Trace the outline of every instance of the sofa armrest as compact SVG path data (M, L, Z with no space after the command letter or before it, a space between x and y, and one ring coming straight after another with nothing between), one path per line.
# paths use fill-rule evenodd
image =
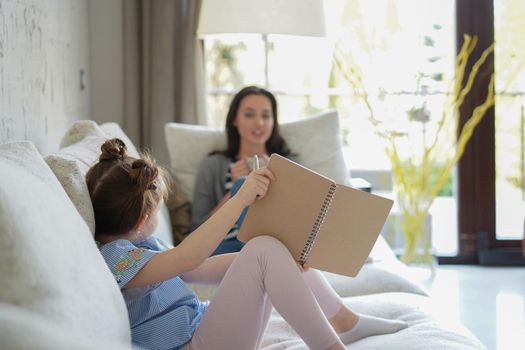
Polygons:
M362 178L357 177L354 177L350 178L350 185L353 187L370 193L372 191L372 187L371 183Z

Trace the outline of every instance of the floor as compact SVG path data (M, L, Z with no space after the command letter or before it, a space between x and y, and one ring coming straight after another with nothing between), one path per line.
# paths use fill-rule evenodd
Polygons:
M481 340L488 350L504 350L525 349L525 267L483 267L475 265L440 265L433 276L424 270L413 269L414 276L427 286L432 297L439 307L436 308L442 317L458 320Z

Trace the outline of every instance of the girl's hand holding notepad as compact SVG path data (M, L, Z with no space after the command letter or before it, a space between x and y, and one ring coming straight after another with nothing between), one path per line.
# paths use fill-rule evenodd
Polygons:
M308 264L306 263L302 264L298 263L297 264L301 272L307 272L309 269L310 268Z
M248 206L252 204L257 198L263 198L266 194L270 181L275 180L275 177L271 171L265 167L252 171L246 178L245 182L239 190L236 196L243 201L244 206Z
M251 169L247 160L247 158L243 158L231 164L231 168L230 168L232 179L232 181L235 181L239 178L243 176L247 176L251 171Z

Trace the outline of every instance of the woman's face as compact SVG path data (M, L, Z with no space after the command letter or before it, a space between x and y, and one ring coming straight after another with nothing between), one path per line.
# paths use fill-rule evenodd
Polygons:
M248 95L241 100L233 125L237 127L242 144L244 142L254 144L265 144L270 137L274 126L274 118L270 99L263 95Z

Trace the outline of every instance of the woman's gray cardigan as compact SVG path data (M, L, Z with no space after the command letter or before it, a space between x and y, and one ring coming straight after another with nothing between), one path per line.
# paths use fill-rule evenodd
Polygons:
M213 154L204 159L199 166L197 174L192 205L192 216L190 229L192 231L202 224L210 215L212 211L219 202L225 196L225 185L226 175L228 171L231 160L222 154Z
M192 206L191 232L203 223L210 215L212 211L224 196L226 192L225 187L226 175L230 167L231 160L224 155L218 153L206 157L201 163L198 169L194 191ZM297 163L297 155L287 157Z

